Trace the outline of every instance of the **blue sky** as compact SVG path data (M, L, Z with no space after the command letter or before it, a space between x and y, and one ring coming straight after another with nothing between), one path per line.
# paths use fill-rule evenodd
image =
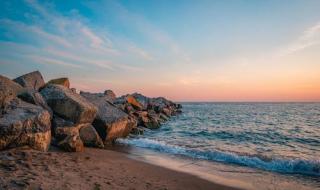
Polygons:
M69 76L73 86L80 90L93 91L100 91L111 88L119 95L139 91L150 96L164 96L177 100L238 101L299 100L320 100L320 46L320 1L286 0L278 1L228 0L224 1L186 0L93 1L60 0L54 1L37 1L33 0L19 1L0 1L0 74L14 78L29 71L40 70L47 79Z

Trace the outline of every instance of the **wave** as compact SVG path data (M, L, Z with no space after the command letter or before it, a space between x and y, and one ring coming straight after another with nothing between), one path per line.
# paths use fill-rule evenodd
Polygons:
M137 139L119 139L116 141L122 144L132 145L137 147L146 148L154 150L165 153L172 154L181 155L193 158L202 159L221 162L241 165L275 172L291 174L299 174L311 176L320 176L320 160L288 159L276 159L264 160L256 156L250 156L238 155L234 153L217 151L218 150L207 151L190 149L178 146L168 144L164 142L154 140L145 138L139 138Z

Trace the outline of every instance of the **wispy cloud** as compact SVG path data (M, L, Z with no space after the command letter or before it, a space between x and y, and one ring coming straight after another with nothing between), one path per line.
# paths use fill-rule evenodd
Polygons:
M146 60L151 61L155 58L149 53L145 50L141 48L137 47L133 45L132 45L128 47L129 51L137 55Z
M280 55L282 56L291 54L296 52L301 51L310 47L320 44L320 22L318 22L318 23L306 29L305 30L295 41L289 44L286 48L281 51Z
M34 61L40 64L48 64L59 65L63 66L79 68L84 68L80 65L79 65L63 61L56 59L55 59L44 57L33 55L28 56Z
M113 16L117 16L119 20L124 26L124 27L128 27L141 35L146 39L143 40L148 40L152 43L153 47L158 47L157 51L161 51L161 53L166 55L166 57L170 57L172 63L192 63L191 56L163 29L155 25L148 21L148 19L134 12L131 12L119 2L115 1L106 1L104 5L96 4L92 7L102 13L102 17L108 18L108 15L103 14L112 12ZM151 53L147 53L147 51L142 49L130 48L139 55L147 60L154 59L163 60L161 56L159 57L154 55L150 57Z
M76 17L68 17L56 11L54 5L46 3L41 3L34 0L25 0L26 3L33 11L25 15L33 21L27 24L20 20L13 20L6 18L0 20L0 27L9 34L14 37L11 44L18 48L22 56L29 54L25 58L26 60L45 63L49 65L57 65L77 68L90 67L88 68L97 67L103 69L112 70L118 68L131 70L138 67L131 67L125 64L121 65L117 60L122 51L126 51L127 45L124 41L117 45L118 49L113 47L113 42L102 29L100 32L98 27L94 31L80 16ZM137 48L132 52L147 59L151 59L151 56L142 49ZM9 54L15 54L12 50ZM75 10L73 14L78 14ZM31 46L32 48L27 48L27 46ZM14 43L18 39L20 40Z

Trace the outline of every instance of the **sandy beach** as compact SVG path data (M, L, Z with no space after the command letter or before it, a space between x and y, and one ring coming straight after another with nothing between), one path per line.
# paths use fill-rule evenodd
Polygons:
M80 189L86 190L89 189L95 190L102 189L166 189L203 189L232 190L236 188L233 188L213 183L189 174L175 171L129 158L126 154L110 150L87 148L81 153L66 153L53 148L48 152L41 152L24 148L18 148L1 152L0 159L0 189Z

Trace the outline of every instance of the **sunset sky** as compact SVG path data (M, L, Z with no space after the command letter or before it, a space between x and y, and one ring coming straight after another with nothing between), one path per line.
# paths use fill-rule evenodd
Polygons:
M25 73L38 70L43 74L46 80L59 77L70 77L71 86L81 90L96 92L112 89L118 95L132 93L137 91L149 96L163 96L179 101L320 101L320 0L313 0L273 0L264 1L242 0L223 0L219 1L209 0L160 0L96 1L60 0L49 2L28 0L24 1L5 0L0 2L0 74L13 78Z

